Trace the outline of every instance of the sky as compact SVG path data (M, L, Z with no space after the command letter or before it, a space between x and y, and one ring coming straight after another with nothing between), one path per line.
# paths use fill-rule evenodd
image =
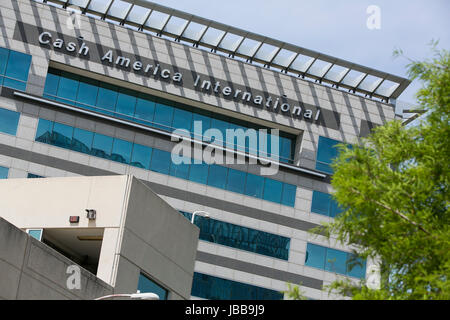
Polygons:
M439 48L450 50L450 0L292 0L190 0L186 1L174 0L153 0L152 2L263 35L379 70L407 78L406 68L409 59L420 60L432 57L429 43L433 40L439 40ZM380 29L368 29L367 24L370 15L366 9L372 5L378 6L380 10ZM415 93L423 85L415 80L397 100L415 104ZM402 49L405 57L393 58L394 49Z

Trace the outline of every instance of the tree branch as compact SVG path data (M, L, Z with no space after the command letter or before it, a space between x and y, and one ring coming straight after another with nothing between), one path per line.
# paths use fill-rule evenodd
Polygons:
M369 199L360 192L354 188L350 188L352 192L353 192L363 197L366 201L371 202L393 213L409 223L413 225L419 229L420 230L429 235L431 235L431 233L422 227L422 226L411 220L406 216L400 212L391 208L388 206L380 202L373 199Z

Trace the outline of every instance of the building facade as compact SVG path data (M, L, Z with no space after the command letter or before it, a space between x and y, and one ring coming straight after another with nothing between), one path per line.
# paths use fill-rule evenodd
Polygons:
M0 103L0 177L11 179L18 178L119 175L130 174L139 179L187 218L200 211L209 213L209 219L197 213L193 222L201 229L191 293L192 299L283 299L288 283L299 284L306 297L313 299L332 299L321 288L338 277L347 277L355 281L364 276L373 262L362 260L360 266L349 270L345 263L352 258L352 248L309 233L311 229L333 218L340 210L331 197L331 161L336 155L335 145L341 142L352 143L368 134L373 127L394 119L395 100L409 83L406 79L337 59L144 1L90 0L49 1L10 0L0 3L0 76L2 81ZM190 155L183 153L185 162L175 163L172 156L180 145L171 133L177 129L189 144ZM219 160L226 153L228 161L212 163L205 154ZM229 131L241 129L241 136L229 138Z
M0 220L0 297L4 299L39 299L95 299L113 294L154 293L158 295L160 300L186 300L190 297L199 230L137 178L127 175L93 177L65 177L34 179L0 179L0 199L2 203L2 216Z

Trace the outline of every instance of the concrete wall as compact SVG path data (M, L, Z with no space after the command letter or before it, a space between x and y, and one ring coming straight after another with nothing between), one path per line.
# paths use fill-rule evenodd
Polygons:
M138 277L141 270L171 292L168 299L189 299L191 290L195 259L198 242L199 229L177 212L147 186L134 177L129 194L127 212L121 245L119 263L115 285L116 291L128 292L137 288Z
M81 268L80 289L68 290L67 281L71 273L67 273L67 268L76 264L46 245L33 238L4 219L0 217L0 299L15 300L15 299L32 300L52 299L64 300L93 299L114 293L113 288L87 271Z

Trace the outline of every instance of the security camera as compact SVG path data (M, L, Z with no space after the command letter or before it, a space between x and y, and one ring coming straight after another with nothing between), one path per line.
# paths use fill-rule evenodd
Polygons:
M90 220L95 220L96 218L96 210L90 209L85 209L85 210L87 213L87 218Z

